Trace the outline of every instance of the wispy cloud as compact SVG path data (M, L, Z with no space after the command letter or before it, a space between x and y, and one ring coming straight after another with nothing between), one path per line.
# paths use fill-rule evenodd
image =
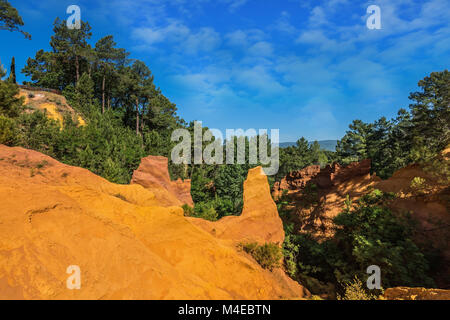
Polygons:
M177 23L178 28L168 25L157 30L167 35L161 37L166 43L174 41L189 54L197 54L198 60L208 54L208 62L173 71L177 85L196 92L195 103L202 103L210 110L217 110L218 105L225 108L224 104L243 103L250 107L263 108L268 106L282 108L288 112L295 110L302 113L302 118L296 118L300 125L319 136L321 131L332 133L333 137L347 125L336 120L346 110L352 110L354 117L373 118L375 114L386 113L387 108L392 115L398 107L399 96L406 96L405 81L397 74L408 71L408 65L414 65L427 58L417 56L429 51L435 57L449 54L449 16L444 0L431 0L424 2L394 1L380 0L376 2L381 6L383 30L367 30L365 23L369 2L357 5L347 0L334 0L311 6L308 16L301 25L291 20L291 14L282 10L274 21L259 28L237 29L222 33L213 28L192 30ZM285 45L277 39L281 36L291 37L290 51L286 51ZM149 32L148 42L152 45L153 33ZM189 40L192 36L192 50L187 49ZM226 74L226 77L217 77L217 74ZM185 98L184 103L194 103Z

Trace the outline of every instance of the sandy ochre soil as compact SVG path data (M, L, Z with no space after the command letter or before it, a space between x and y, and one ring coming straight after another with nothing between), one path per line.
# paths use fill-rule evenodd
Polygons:
M300 299L308 296L307 290L289 278L279 269L272 272L263 269L249 256L238 249L237 243L242 241L283 240L284 233L271 197L266 177L261 175L261 168L252 169L245 184L244 199L244 214L230 222L216 222L217 236L208 226L184 216L180 204L186 201L183 185L159 186L154 182L146 188L140 184L122 185L113 184L87 170L66 165L40 153L22 148L12 148L0 145L0 299ZM81 273L81 289L67 289L67 268L72 265L79 266ZM135 183L143 175L135 172ZM182 190L172 195L173 190Z

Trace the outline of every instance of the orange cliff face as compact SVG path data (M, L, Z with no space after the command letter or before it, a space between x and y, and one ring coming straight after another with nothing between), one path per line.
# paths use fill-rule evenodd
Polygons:
M334 235L334 225L332 221L344 208L347 195L354 201L366 193L368 188L373 187L376 182L380 180L377 176L370 174L371 160L364 160L360 162L354 162L345 167L341 167L339 164L335 163L322 168L317 165L309 166L301 170L290 173L279 182L275 182L272 192L274 198L276 199L283 195L283 192L287 192L290 202L290 206L291 218L295 225L297 232L310 234L319 241L330 238Z
M190 193L191 185L191 181L187 179L183 181L179 179L176 181L171 181L168 170L168 160L166 157L158 156L149 156L142 159L140 165L137 170L134 171L131 184L138 184L153 191L160 202L169 205L174 205L179 206L186 204L193 206L193 201Z
M197 226L192 220L184 217L182 209L160 198L165 193L171 193L165 186L153 185L146 188L138 184L126 185L116 185L84 169L68 166L38 152L0 145L0 299L298 299L308 294L306 290L288 277L280 269L272 272L263 269L248 255L237 250L234 241L219 238ZM258 207L248 204L257 203L258 191L268 190L268 186L246 190L246 196L249 224L254 230ZM67 288L67 268L72 265L80 266L81 275L81 289L72 291ZM246 182L246 187L264 181L259 176ZM236 224L237 228L248 229L243 226Z

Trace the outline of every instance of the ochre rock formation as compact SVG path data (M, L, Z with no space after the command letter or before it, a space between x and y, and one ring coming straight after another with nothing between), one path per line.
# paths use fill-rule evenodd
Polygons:
M189 218L193 223L199 226L215 236L222 239L227 239L238 242L253 242L264 243L269 242L282 244L284 240L284 231L282 222L278 214L277 208L271 196L268 181L261 167L257 167L249 170L247 178L244 184L244 205L242 214L239 216L228 216L223 218L218 221L213 222L195 218Z
M301 170L291 172L279 182L275 182L272 193L274 198L277 199L281 196L284 190L298 190L305 187L308 182L317 177L322 168L318 165L313 165L305 168Z
M193 224L191 220L184 217L181 207L162 204L156 195L168 190L163 187L157 186L147 189L140 185L116 185L84 169L68 166L40 153L20 148L11 148L0 145L0 299L295 299L304 297L308 292L278 269L273 272L263 269L248 255L238 250L233 241L220 239ZM79 266L81 271L81 290L68 290L66 283L69 276L66 272L70 265ZM257 203L258 192L268 193L268 187L261 184L265 178L255 177L247 185L257 183L259 187L246 192L246 201ZM274 205L264 197L259 205L246 206L250 217L257 217L256 209ZM256 227L249 217L249 227L241 226L242 230ZM280 234L275 239L282 240Z
M309 166L301 170L291 172L279 182L274 183L273 194L274 198L278 198L284 190L297 190L305 187L308 183L312 183L323 189L330 188L334 186L338 186L357 177L362 177L368 181L370 178L371 160L364 160L359 162L352 162L347 166L343 167L336 163L329 165L322 169L319 165L315 165Z
M434 289L417 288L399 287L391 288L385 290L384 295L385 300L450 300L450 290Z
M190 193L191 185L191 181L178 179L177 181L171 181L168 170L168 158L160 156L149 156L142 159L139 167L133 174L131 184L138 184L150 190L154 189L155 195L159 202L168 205L180 206L186 204L193 206L193 201Z
M290 209L292 213L292 222L296 225L297 231L312 234L316 239L321 240L331 237L334 233L334 226L332 222L333 218L340 213L345 206L345 202L347 195L354 201L364 194L370 186L372 186L380 179L374 175L370 175L371 164L370 160L364 160L360 162L355 162L343 167L337 164L329 165L322 169L317 165L310 166L298 171L292 172L280 181L274 184L273 195L275 199L279 198L283 193L286 190L291 201Z

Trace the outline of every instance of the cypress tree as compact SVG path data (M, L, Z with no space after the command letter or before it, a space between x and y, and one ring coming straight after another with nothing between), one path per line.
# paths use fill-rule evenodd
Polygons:
M10 75L8 81L9 79L9 82L16 84L16 80L15 65L15 59L13 56L12 59L10 69Z

